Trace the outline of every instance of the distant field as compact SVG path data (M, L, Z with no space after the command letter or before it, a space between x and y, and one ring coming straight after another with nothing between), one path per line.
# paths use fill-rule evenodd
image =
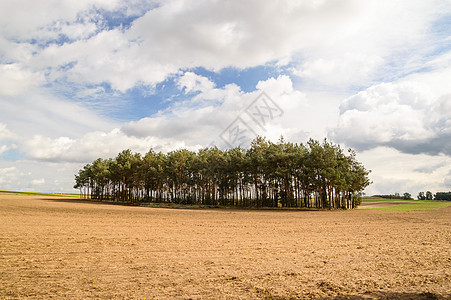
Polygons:
M170 209L96 204L58 197L3 193L0 198L0 299L221 299L449 299L451 295L451 230L450 226L451 208L405 212L369 210L309 211L214 209Z
M388 199L376 197L364 197L361 204L360 209L377 210L400 211L426 210L443 208L451 205L451 201L422 200L408 200L392 199Z
M74 194L62 194L50 193L32 192L14 191L10 191L0 190L0 194L5 194L22 195L39 196L43 196L62 197L79 197L78 195Z

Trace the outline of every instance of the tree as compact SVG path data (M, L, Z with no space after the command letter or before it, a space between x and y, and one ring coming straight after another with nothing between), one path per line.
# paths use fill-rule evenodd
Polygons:
M407 192L406 191L403 195L403 199L408 200L412 199L411 198L411 194Z
M115 157L106 160L99 158L92 163L84 166L75 176L75 188L79 189L82 197L105 201L116 201L132 203L145 201L152 202L167 202L229 206L286 207L353 208L359 204L360 195L364 188L370 184L369 173L356 158L355 152L350 149L347 154L338 146L325 140L321 143L310 139L307 145L288 143L281 137L277 143L273 143L262 137L257 137L252 143L250 149L235 148L223 151L215 147L200 149L197 153L184 149L179 149L165 154L156 152L151 149L143 156L130 150L124 150Z
M435 195L435 200L444 200L451 201L451 192L437 192Z
M425 199L428 200L433 200L433 196L432 192L428 191L426 193Z
M419 192L418 196L417 197L418 200L425 200L426 198L425 194L423 193L425 192Z

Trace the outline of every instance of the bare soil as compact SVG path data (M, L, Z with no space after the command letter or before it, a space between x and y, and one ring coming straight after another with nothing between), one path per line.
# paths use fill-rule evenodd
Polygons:
M345 211L293 211L221 209L205 210L149 208L85 203L67 199L35 196L0 195L0 299L33 298L109 299L113 298L146 299L262 299L451 299L451 208L406 212L361 210Z
M358 209L373 208L379 208L393 206L399 205L406 204L406 202L398 201L364 201L366 202L362 202L360 206L358 206Z

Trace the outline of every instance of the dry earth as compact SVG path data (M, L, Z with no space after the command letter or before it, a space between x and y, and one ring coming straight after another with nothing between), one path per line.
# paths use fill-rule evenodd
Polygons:
M398 201L364 201L359 207L358 205L358 209L375 208L379 208L393 206L406 204L406 202Z
M59 198L5 195L0 195L0 299L31 298L68 298L75 299L90 298L173 299L237 299L258 298L281 299L290 298L313 299L451 299L451 209L405 212L360 210L348 211L287 211L223 209L205 210L171 209L132 207L86 203Z

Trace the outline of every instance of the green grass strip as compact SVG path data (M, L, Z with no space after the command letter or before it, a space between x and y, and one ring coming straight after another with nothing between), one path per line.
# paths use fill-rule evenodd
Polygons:
M46 196L65 197L79 197L78 195L72 194L58 194L50 193L32 192L13 191L10 191L0 190L0 193L5 194L23 195L38 196Z
M375 197L370 197L364 196L366 197L362 197L362 202L385 202L402 201L411 201L413 200L396 199L391 199Z
M444 207L451 206L451 202L447 201L424 200L405 200L405 203L391 206L375 208L366 208L369 210L374 210L397 211L405 211L424 210L444 208Z

